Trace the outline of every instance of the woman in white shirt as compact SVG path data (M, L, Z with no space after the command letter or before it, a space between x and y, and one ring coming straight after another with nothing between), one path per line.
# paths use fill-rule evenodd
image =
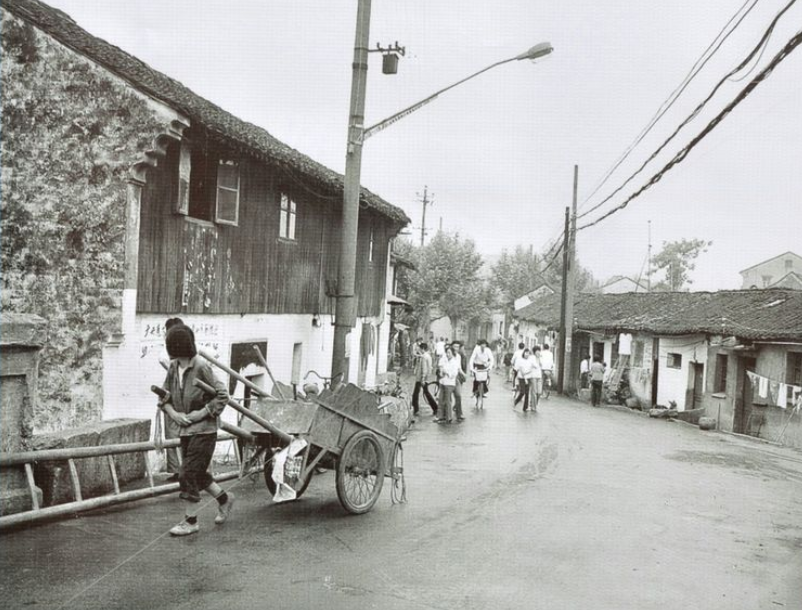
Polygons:
M531 391L535 373L535 366L538 364L527 347L520 357L516 359L515 366L516 376L518 383L518 391L514 402L514 406L518 405L522 398L524 401L523 411L529 410L529 406Z
M457 377L461 369L460 364L460 360L456 357L452 346L445 347L445 357L440 361L441 375L439 382L440 386L439 393L439 418L434 421L437 423L452 423L452 399L457 381ZM461 413L457 413L457 420L462 422L463 418Z

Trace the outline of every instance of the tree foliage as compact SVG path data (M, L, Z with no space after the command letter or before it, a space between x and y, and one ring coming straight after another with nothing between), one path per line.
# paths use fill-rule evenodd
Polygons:
M663 279L653 286L653 290L662 291L682 291L686 284L693 284L689 273L695 269L695 261L700 254L706 252L713 242L699 239L683 240L663 243L663 249L651 259L652 268L649 275L656 275L663 274Z
M79 424L99 417L102 403L102 345L111 332L119 328L124 258L126 183L128 166L149 148L159 129L155 116L146 103L94 65L53 42L17 18L5 13L2 24L2 204L1 213L2 311L38 314L48 321L48 342L41 354L35 426L40 429Z
M479 273L484 263L472 240L460 238L458 234L439 232L428 244L418 249L407 242L397 242L396 250L413 260L416 266L415 270L407 270L405 278L409 289L408 298L414 309L412 322L421 332L428 328L432 309L448 317L455 330L460 321L483 321L488 319L493 296Z
M544 283L548 283L540 271L542 267L539 255L519 245L510 253L504 249L499 260L492 266L492 283L498 295L499 303L503 306L510 306L518 298L537 288Z
M563 257L560 251L556 256L553 252L540 255L519 245L510 254L506 249L492 269L491 284L497 293L499 306L511 309L514 301L518 298L545 284L557 291L561 290L562 284ZM577 272L575 278L575 291L593 291L598 284L590 271L577 262Z

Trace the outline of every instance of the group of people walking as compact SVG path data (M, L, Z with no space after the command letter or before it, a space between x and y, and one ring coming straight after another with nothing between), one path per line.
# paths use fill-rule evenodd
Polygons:
M514 408L523 401L523 411L535 411L545 388L548 392L553 382L554 358L549 345L545 343L542 348L537 345L530 348L523 343L519 343L518 348L509 359L509 365L508 379L513 385L514 400L513 404Z
M481 409L489 384L489 373L494 368L495 358L485 339L479 339L470 357L465 353L463 343L456 340L447 345L444 340L439 340L436 345L435 357L433 358L428 344L424 342L417 343L413 349L415 383L412 398L413 415L417 418L420 414L420 395L423 394L424 399L431 409L435 423L459 423L465 420L463 406L463 387L469 375L472 379L472 395L474 399L474 408ZM437 400L432 391L433 387L437 387Z

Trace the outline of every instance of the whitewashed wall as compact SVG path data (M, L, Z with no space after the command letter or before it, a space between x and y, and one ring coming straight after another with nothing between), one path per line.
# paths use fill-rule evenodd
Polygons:
M695 335L693 336L667 337L660 337L657 400L659 405L669 406L670 401L676 401L678 410L685 410L685 397L689 384L689 371L691 362L701 363L705 365L704 376L708 376L707 357L709 344L703 335ZM669 353L677 353L681 355L682 360L680 369L668 368L667 359Z

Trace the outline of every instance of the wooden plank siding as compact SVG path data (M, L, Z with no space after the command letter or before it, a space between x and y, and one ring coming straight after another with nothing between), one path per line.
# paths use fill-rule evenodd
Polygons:
M335 303L332 293L336 284L341 201L338 195L327 195L301 183L299 173L243 157L240 161L240 197L238 226L223 225L191 218L176 213L178 166L168 161L151 170L143 190L140 235L137 311L143 313L243 314L248 313L290 314L330 314ZM360 209L356 285L359 316L379 316L385 295L386 266L390 240L397 228L390 219L370 210ZM280 200L282 191L297 203L295 240L279 238ZM367 262L371 225L374 231L374 255L372 263Z

